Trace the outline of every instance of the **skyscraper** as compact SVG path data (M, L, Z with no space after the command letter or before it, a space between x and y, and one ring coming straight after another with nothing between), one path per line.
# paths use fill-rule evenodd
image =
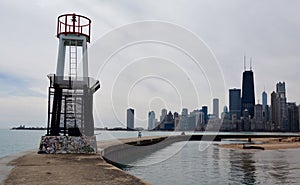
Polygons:
M214 98L213 101L213 115L217 118L219 118L219 99L218 98Z
M264 130L265 128L265 126L263 120L263 106L261 104L257 104L254 106L254 110L255 126L255 130Z
M235 89L229 89L229 106L230 120L232 116L232 115L236 114L237 119L240 119L241 115L241 90L239 89L233 88Z
M154 129L155 125L155 112L154 111L150 111L148 114L148 130L150 130Z
M287 112L287 108L286 93L285 82L280 82L276 84L276 98L277 110L276 121L278 125L279 123L280 129L281 130L286 130L288 129Z
M134 109L130 108L128 109L127 110L127 130L133 130L134 128Z
M276 93L273 91L271 95L271 118L272 124L273 124L275 129L279 129L283 131L287 131L289 129L287 116L287 106L286 97L285 82L280 82L276 84Z
M204 123L207 124L208 120L208 107L206 106L202 106L202 109L201 110L204 114Z
M181 130L187 130L188 129L188 125L187 121L188 117L188 109L187 108L183 108L182 111L181 116L182 114L181 119L181 128L182 126Z
M264 91L263 90L262 96L262 100L263 112L266 112L267 100L267 93Z
M243 72L242 86L242 90L241 109L242 113L246 108L249 112L249 116L250 115L252 119L254 115L255 95L254 90L254 79L252 70L250 69L248 72L247 70Z
M298 106L296 106L296 103L287 103L287 109L288 123L289 129L287 130L292 131L299 131L299 113Z
M166 118L167 114L167 108L166 110L165 108L161 110L160 122L163 123Z
M273 91L271 94L271 119L270 117L271 123L271 129L273 130L277 130L279 127L278 122L277 124L276 120L277 110L278 112L277 108L276 93Z

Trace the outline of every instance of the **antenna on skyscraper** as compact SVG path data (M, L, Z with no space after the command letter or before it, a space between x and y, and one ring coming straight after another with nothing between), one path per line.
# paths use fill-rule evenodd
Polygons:
M244 52L244 71L246 71L246 54Z
M250 57L250 70L252 70L252 57Z

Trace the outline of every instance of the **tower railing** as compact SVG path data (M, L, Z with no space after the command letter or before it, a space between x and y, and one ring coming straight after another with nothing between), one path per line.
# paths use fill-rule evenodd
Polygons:
M74 34L86 36L87 40L87 42L90 42L91 24L91 20L85 16L73 14L65 14L58 17L57 28L57 37L59 37L59 35L63 34L67 35L68 34Z

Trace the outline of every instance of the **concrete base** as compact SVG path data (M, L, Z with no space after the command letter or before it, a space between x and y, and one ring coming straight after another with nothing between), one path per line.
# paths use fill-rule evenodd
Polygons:
M79 153L84 154L86 153L93 154L97 153L97 146L96 137L94 136L89 137L85 136L43 136L42 135L38 153L43 154L41 153L48 154L56 154Z

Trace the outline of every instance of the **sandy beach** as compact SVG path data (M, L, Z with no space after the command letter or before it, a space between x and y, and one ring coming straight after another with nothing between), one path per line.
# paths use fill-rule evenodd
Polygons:
M270 150L285 149L300 148L300 138L298 137L290 137L286 138L258 138L252 139L250 143L245 143L246 146L254 146L261 147L265 150ZM239 143L237 144L220 144L219 146L224 148L239 149L243 149L243 144ZM247 141L247 139L242 140L241 138L241 141Z

